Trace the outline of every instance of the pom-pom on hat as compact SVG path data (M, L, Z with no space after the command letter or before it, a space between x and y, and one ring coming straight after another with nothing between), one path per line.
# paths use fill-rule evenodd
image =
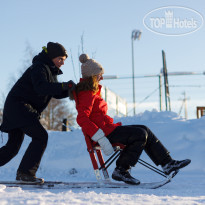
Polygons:
M79 60L82 64L81 67L82 78L85 78L100 74L104 74L104 70L102 66L94 60L89 58L90 57L86 54L82 54L79 56Z
M68 57L66 49L60 44L58 43L48 42L47 47L47 53L50 59L53 59L60 56L66 56L66 58Z

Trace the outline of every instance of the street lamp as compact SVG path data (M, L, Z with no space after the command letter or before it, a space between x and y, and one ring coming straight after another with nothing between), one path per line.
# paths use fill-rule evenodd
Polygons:
M138 39L139 41L142 33L140 30L133 30L132 33L131 37L132 51L132 71L133 87L133 115L135 115L135 90L134 75L134 48L133 43L134 45L134 40Z

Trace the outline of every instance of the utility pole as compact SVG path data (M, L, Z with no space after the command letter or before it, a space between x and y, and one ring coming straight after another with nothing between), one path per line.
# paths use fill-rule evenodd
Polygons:
M138 39L139 40L141 36L141 33L143 33L139 30L133 30L132 32L131 39L132 55L132 74L133 90L133 115L137 114L135 112L135 85L134 78L135 80L134 71L134 40Z
M170 96L169 90L168 77L167 67L166 62L166 58L165 53L162 49L162 53L163 67L164 80L165 90L165 99L166 111L167 111L169 107L169 111L171 111L171 107Z
M160 73L158 77L159 77L159 108L161 112L163 108L162 105L162 81L161 77L162 79L162 74Z
M178 100L182 100L182 103L179 113L180 116L183 107L184 105L184 111L185 119L188 119L187 106L187 100L191 99L189 98L187 98L186 95L185 91L182 93L184 97L182 98L184 99L180 99Z

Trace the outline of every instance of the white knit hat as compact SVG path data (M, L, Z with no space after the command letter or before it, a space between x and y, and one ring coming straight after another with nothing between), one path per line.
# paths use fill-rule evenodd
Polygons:
M85 78L96 75L100 74L104 74L104 70L102 66L94 60L89 58L90 57L86 54L81 54L79 57L79 61L82 63L81 68L82 77Z

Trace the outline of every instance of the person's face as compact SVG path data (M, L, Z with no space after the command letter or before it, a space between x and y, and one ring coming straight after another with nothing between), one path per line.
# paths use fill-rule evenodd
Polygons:
M103 80L103 78L102 74L98 74L97 77L97 81L100 82L98 81Z
M53 59L52 60L56 67L59 68L63 65L64 65L64 61L66 60L66 56L60 56L58 57L57 57Z

